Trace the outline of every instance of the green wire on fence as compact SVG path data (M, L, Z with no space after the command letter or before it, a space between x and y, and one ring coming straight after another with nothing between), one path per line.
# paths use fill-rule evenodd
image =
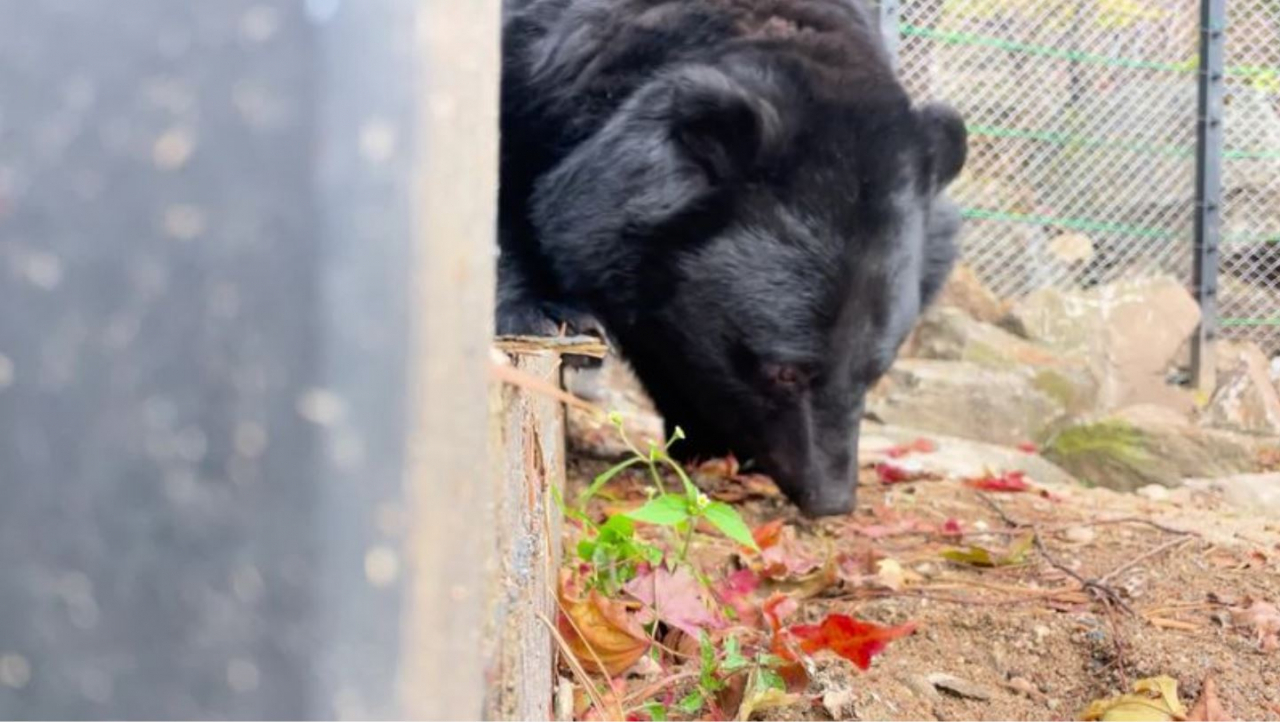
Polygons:
M970 219L1052 226L1081 231L1088 231L1140 237L1165 239L1180 238L1183 234L1163 229L1111 222L1097 219L1074 217L1062 217L1012 212L978 208L964 208L962 212L963 217Z
M1151 61L1120 56L1110 56L1057 48L1052 46L1014 41L975 33L941 30L904 23L900 27L901 35L908 37L918 37L955 45L965 45L992 48L1031 55L1120 68L1182 73L1194 73L1198 71L1198 57L1194 55L1186 61L1175 63ZM1228 76L1247 79L1261 79L1269 81L1269 87L1280 83L1280 68L1264 66L1242 66L1227 66L1226 71ZM1276 86L1269 89L1274 93L1280 86Z
M974 207L964 207L960 212L965 219L1048 226L1074 230L1137 237L1177 240L1187 238L1190 230L1181 231L1113 222L1092 218L1029 214ZM1252 235L1224 235L1221 240L1225 244L1257 244L1280 243L1280 228L1274 234Z
M1059 132L1011 128L993 125L973 124L968 126L969 134L975 137L1034 140L1061 146L1119 150L1142 154L1187 158L1194 158L1195 147L1158 144L1122 139L1110 139ZM1240 150L1224 150L1224 158L1234 160L1280 159L1280 151L1264 150Z
M1219 320L1219 325L1225 327L1280 327L1280 318L1236 318L1224 317Z
M919 37L956 45L971 45L1078 62L1133 69L1142 69L1173 72L1194 72L1197 68L1197 62L1169 63L1102 55L1062 49L1050 46L1012 41L974 33L938 30L904 23L900 27L901 33L908 37Z

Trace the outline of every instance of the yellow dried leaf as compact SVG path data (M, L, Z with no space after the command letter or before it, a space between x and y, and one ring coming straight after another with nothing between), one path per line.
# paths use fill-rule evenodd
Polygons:
M1224 722L1232 719L1222 707L1218 699L1216 689L1216 683L1212 676L1208 676L1204 681L1200 697L1193 706L1187 717L1188 722Z
M1080 719L1085 721L1118 722L1166 722L1185 719L1187 710L1178 699L1176 679L1165 676L1137 680L1133 685L1133 693L1102 700L1096 700L1081 714Z
M568 572L562 572L559 591L560 611L559 630L574 657L587 669L613 676L622 673L635 664L650 647L650 640L639 623L624 604L607 598L592 590L584 596L576 594Z
M905 572L900 563L892 559L882 559L877 564L876 581L879 585L896 592L902 590L906 583Z

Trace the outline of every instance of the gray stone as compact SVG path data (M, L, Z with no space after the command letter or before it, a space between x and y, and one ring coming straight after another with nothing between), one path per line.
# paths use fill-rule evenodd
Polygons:
M1036 483L1048 485L1073 485L1078 483L1069 473L1039 455L1008 447L938 434L911 428L864 423L859 446L861 463L867 464L887 459L887 452L892 448L908 444L919 438L927 438L934 442L936 450L927 454L914 454L892 462L910 471L917 471L947 478L968 478L980 476L991 469L1023 472Z
M916 359L904 359L899 361L869 396L867 410L872 417L885 424L915 428L947 435L1012 446L1042 438L1047 430L1068 411L1064 404L1036 386L1034 380L1021 370L1001 370L970 362L953 362Z
M936 301L936 307L954 308L962 311L976 320L988 323L996 323L1007 313L1007 304L987 287L971 268L963 264L958 264L952 273Z
M1066 354L1028 341L998 326L976 320L958 308L933 308L922 317L910 344L904 351L905 355L926 359L970 362L988 368L1018 372L1027 378L1034 387L1048 395L1073 414L1084 414L1094 410L1099 390L1098 381L1082 356Z
M1251 343L1220 342L1216 350L1218 363L1218 387L1201 414L1201 421L1211 426L1241 432L1275 436L1280 434L1280 396L1272 382L1269 361L1260 348Z
M1266 473L1262 474L1248 474L1212 479L1188 479L1187 484L1188 488L1210 490L1221 495L1226 502L1245 514L1280 519L1280 473Z
M1187 391L1167 385L1168 372L1181 347L1200 322L1199 307L1184 287L1170 276L1111 284L1080 292L1064 292L1052 289L1039 290L1017 303L1009 314L1031 339L1067 356L1077 356L1087 364L1100 384L1098 403L1100 411L1110 411L1137 404L1160 404L1188 414L1194 407L1194 397Z

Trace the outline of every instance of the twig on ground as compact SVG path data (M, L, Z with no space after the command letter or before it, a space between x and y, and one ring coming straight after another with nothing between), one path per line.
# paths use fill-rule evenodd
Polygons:
M1184 544L1190 541L1191 536L1181 536L1181 537L1170 540L1127 562L1109 573L1098 579L1098 583L1103 584L1138 565L1166 551Z
M1028 529L1032 532L1034 545L1041 557L1054 568L1075 580L1086 590L1108 603L1116 605L1130 614L1137 614L1120 597L1117 591L1097 581L1085 577L1058 560L1048 549L1037 526L1020 522L1009 516L999 504L987 494L978 494L979 498L990 508L1010 527Z
M686 679L696 679L702 674L700 670L688 670L666 677L639 690L629 693L623 700L623 704L628 707L639 701L646 700L667 688Z
M562 657L567 663L598 709L602 711L613 712L605 702L596 688L592 679L576 658L572 650L554 623L540 610L536 615L548 629L560 649ZM611 695L620 717L621 709L621 704L611 689ZM591 650L601 670L605 667L593 650Z

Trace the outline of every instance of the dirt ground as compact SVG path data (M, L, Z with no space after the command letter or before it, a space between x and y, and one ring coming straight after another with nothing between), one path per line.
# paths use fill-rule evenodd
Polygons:
M955 477L883 484L874 453L861 474L858 509L849 517L814 522L801 518L766 479L736 473L724 463L694 476L700 488L712 498L732 502L752 528L782 519L786 557L803 560L794 579L783 573L753 593L756 604L778 591L801 600L793 622L817 621L836 611L882 625L917 624L917 633L890 644L865 673L827 651L814 655L808 687L792 704L755 713L754 719L1010 720L1075 719L1094 700L1127 692L1135 680L1165 675L1177 680L1181 700L1190 708L1207 677L1213 677L1224 712L1235 719L1280 720L1280 651L1262 651L1276 640L1242 620L1238 611L1255 602L1280 603L1280 523L1234 512L1210 493L1180 489L1148 497L1077 486L1039 486L1018 494L978 491ZM661 664L640 665L614 684L630 710L644 699L679 700L693 675L677 634ZM717 535L699 533L690 559L710 580L759 565L745 549ZM640 470L615 478L590 509L598 518L642 504L649 478ZM1030 533L1039 537L1021 562L985 569L944 559L943 550L976 544L1000 557ZM570 460L570 496L610 465L607 461L577 457ZM726 633L765 643L767 624L741 625ZM564 548L574 550L581 531L569 525Z

